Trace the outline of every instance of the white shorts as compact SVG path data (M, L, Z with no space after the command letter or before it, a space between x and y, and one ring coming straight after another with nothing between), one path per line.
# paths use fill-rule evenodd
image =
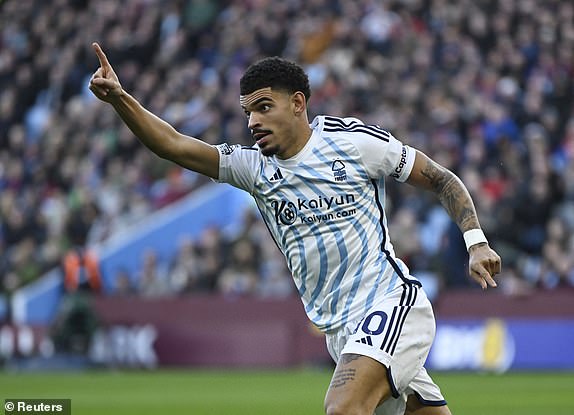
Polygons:
M377 301L361 320L352 322L337 330L326 335L327 349L336 363L342 354L357 354L371 357L386 366L392 394L392 398L388 399L377 409L377 413L403 415L407 396L414 393L421 403L431 406L439 406L447 404L438 387L423 367L432 344L436 329L432 307L423 289L413 284L405 284L398 285L391 293Z

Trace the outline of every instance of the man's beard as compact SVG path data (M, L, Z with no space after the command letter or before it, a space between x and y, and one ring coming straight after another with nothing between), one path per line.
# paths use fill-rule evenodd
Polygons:
M273 156L277 154L279 150L279 147L276 145L268 145L263 148L260 148L260 150L263 155L268 157Z

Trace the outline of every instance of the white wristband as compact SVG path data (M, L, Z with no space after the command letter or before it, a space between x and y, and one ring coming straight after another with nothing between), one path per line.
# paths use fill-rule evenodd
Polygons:
M474 229L464 232L463 237L466 245L467 251L469 250L471 246L481 243L488 243L488 242L485 235L481 229Z

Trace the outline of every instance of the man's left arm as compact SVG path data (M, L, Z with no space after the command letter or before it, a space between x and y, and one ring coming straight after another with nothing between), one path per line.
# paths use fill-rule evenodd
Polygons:
M406 182L417 187L429 190L435 193L451 218L456 223L463 234L469 255L469 272L471 277L485 289L489 286L496 287L497 285L493 277L501 271L501 260L498 254L490 248L480 226L473 201L466 187L454 173L432 160L422 152L417 151L414 165Z

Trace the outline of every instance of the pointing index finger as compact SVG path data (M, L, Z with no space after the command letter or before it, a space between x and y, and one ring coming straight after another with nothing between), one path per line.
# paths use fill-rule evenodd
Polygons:
M98 57L101 66L107 73L107 70L111 69L111 66L105 54L97 42L94 42L92 45Z

